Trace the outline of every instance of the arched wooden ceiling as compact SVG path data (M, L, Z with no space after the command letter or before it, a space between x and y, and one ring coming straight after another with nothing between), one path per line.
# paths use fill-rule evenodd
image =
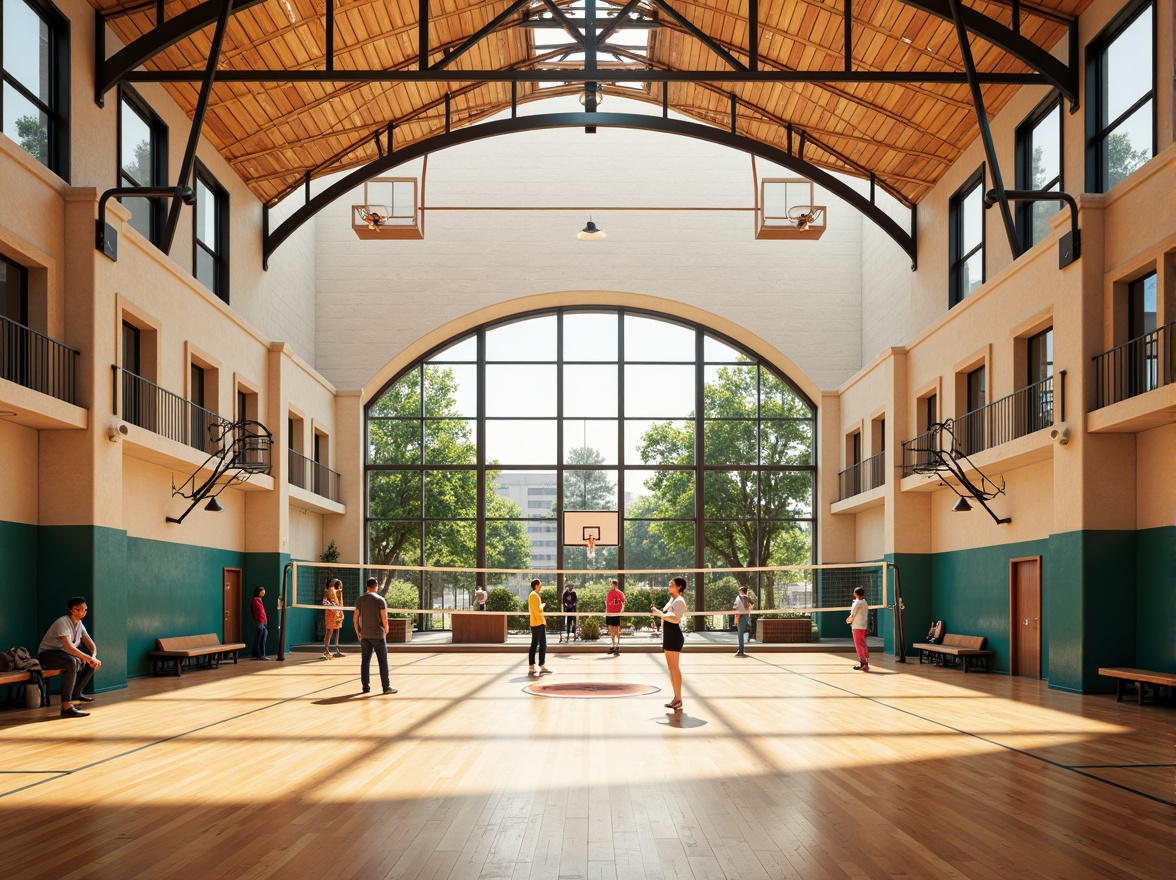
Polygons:
M586 81L603 83L606 97L620 94L644 100L788 153L831 172L869 179L907 205L917 204L980 132L949 0L587 0L433 0L234 0L202 130L261 201L270 206L314 178L367 164L382 157L391 130L394 151L475 123L519 104L584 91ZM195 115L221 0L90 0L121 45L99 46L97 97L119 82L161 81L188 115ZM1049 55L1090 0L960 0L986 112L994 115L1023 83L1045 83L1076 100L1075 66Z

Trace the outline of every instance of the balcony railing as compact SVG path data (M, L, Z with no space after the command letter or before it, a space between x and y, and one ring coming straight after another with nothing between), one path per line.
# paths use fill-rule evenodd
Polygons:
M885 453L881 452L843 470L839 474L839 487L840 491L839 500L843 500L885 484Z
M1013 440L1052 425L1054 412L1053 377L1049 376L953 420L952 429L955 439L953 452L970 455ZM935 429L903 443L903 477L911 475L917 466L934 464L935 455L928 451L941 441Z
M76 362L80 353L32 329L0 316L0 376L4 379L72 404L76 403Z
M289 453L289 484L311 491L334 502L339 502L340 474L290 448Z
M138 375L113 365L115 382L121 385L122 420L210 454L216 451L221 443L220 438L228 421L220 416L160 387Z
M1174 342L1175 321L1094 357L1096 384L1096 409L1116 403L1172 383L1176 358Z

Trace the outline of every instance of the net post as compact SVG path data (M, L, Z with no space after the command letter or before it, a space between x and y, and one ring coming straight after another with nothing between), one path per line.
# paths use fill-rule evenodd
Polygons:
M286 610L288 605L287 596L287 582L292 572L294 562L287 562L283 568L282 585L279 600L278 653L276 659L284 662L286 630Z
M895 588L894 617L895 663L906 663L905 638L903 615L903 606L899 568L895 563L887 563L887 569L893 569Z

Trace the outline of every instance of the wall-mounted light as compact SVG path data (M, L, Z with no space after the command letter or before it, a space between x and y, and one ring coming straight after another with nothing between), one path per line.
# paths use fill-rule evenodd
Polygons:
M580 240L600 240L606 238L606 234L595 225L590 218L585 227L577 233L576 237Z
M967 499L961 496L952 508L952 512L967 512L973 510Z

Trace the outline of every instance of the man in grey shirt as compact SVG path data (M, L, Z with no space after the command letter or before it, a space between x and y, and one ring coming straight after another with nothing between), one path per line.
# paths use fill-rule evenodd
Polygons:
M366 580L366 592L355 601L353 616L353 625L362 650L361 669L361 681L363 693L370 693L370 663L373 651L376 655L384 694L396 694L397 690L390 686L386 638L389 629L386 600L376 592L377 578L371 577Z
M61 717L86 717L89 713L80 710L74 704L78 702L93 702L93 698L81 693L97 669L103 664L97 659L97 650L82 621L89 609L84 597L73 597L67 602L69 614L58 618L46 633L39 647L38 658L43 669L62 669L61 700ZM79 650L84 645L89 654Z

